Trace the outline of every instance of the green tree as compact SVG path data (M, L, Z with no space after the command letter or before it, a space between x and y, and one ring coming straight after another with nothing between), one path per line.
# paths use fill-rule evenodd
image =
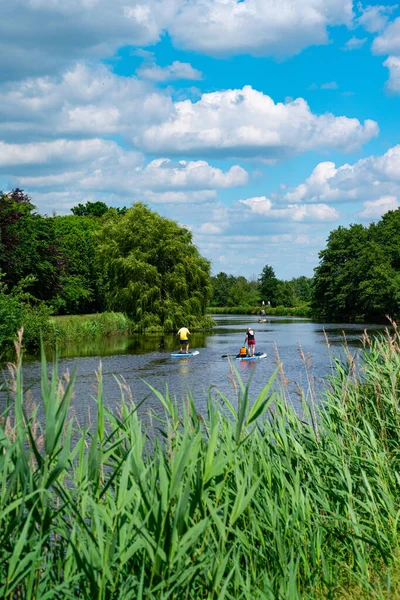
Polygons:
M107 214L110 210L118 214L125 214L127 210L126 207L120 208L111 208L107 206L108 205L101 201L91 202L89 201L84 204L79 204L71 209L71 211L75 216L100 218Z
M293 287L294 293L296 297L296 303L300 303L311 302L312 294L313 278L309 278L305 276L301 276L296 278L292 278L291 283Z
M61 276L65 268L65 260L58 247L53 227L53 220L42 216L34 212L35 208L30 199L22 190L16 189L9 193L0 195L0 269L4 274L4 280L10 290L26 277L30 276L29 292L37 298L45 300L53 298L61 290Z
M210 263L200 255L192 240L192 235L187 229L168 219L162 217L141 203L137 203L122 216L108 219L103 225L99 233L99 252L109 283L109 301L113 309L126 312L143 328L159 325L171 330L186 321L192 325L205 316L211 292L210 277Z
M274 304L277 306L292 307L296 305L296 297L294 291L294 287L290 281L278 281L274 299Z
M394 317L399 314L400 286L400 210L385 214L381 221L366 228L360 225L352 225L348 229L341 227L331 233L328 239L327 246L320 254L320 265L316 268L313 292L313 307L321 316L331 319L347 319L352 320L358 317L370 320L375 319L384 320L386 313Z
M212 291L211 306L224 307L228 306L229 296L230 290L235 279L232 275L228 275L224 272L221 272L211 278Z
M272 267L267 264L263 269L259 279L259 283L260 287L259 290L261 299L267 303L269 301L273 307L277 305L278 278L276 278L275 273Z
M81 203L71 209L73 215L83 217L97 217L97 218L101 217L108 212L109 208L105 203L100 201L92 202L88 201L85 205Z
M62 287L57 297L53 302L58 311L69 314L78 314L104 311L105 307L105 284L97 253L98 238L95 233L101 228L100 220L82 216L69 215L54 217L54 230L56 234L59 248L65 258L65 270L61 279Z

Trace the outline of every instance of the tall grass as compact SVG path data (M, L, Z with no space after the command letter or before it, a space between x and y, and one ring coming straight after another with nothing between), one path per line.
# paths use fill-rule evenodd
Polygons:
M98 375L96 423L87 431L75 431L68 415L74 387L74 375L59 378L55 364L49 378L44 356L41 393L45 418L41 425L37 418L37 408L28 405L23 389L21 358L12 369L12 411L4 415L0 429L0 596L6 600L67 598L99 600L130 599L205 599L396 598L400 595L399 559L400 357L399 337L364 342L366 347L357 365L349 353L346 362L337 363L317 419L308 394L302 394L303 415L299 416L271 380L255 400L250 402L250 389L236 376L237 396L231 400L219 393L219 402L209 394L207 415L198 415L191 394L180 408L167 392L154 391L166 415L161 419L152 416L157 435L147 436L127 388L121 383L120 414L111 414L104 405L101 371Z

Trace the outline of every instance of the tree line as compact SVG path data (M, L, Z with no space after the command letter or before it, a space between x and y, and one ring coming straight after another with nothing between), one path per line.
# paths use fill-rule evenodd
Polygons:
M310 302L312 298L312 279L303 276L286 281L277 279L274 269L267 264L258 278L254 277L248 280L242 276L234 276L221 272L211 278L212 288L211 307L233 307L237 306L250 307L261 306L263 301L268 306L275 307L279 306L290 307L299 306Z

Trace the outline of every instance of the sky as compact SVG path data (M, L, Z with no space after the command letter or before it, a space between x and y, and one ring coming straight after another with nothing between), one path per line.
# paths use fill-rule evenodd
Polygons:
M189 228L201 253L211 261L213 275L221 271L250 278L257 277L268 263L280 279L312 275L331 230L354 223L369 224L400 204L400 7L392 3L362 3L349 0L63 0L0 0L0 189L6 192L16 187L24 188L41 214L69 214L75 204L101 200L112 206L131 206L136 200Z

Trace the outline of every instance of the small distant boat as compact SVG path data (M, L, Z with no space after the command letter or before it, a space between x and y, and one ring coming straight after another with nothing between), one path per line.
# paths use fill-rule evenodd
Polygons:
M267 357L267 355L268 354L259 352L252 356L236 356L236 360L245 361L251 361L263 359Z
M186 353L182 353L178 352L174 353L171 353L171 358L188 358L193 357L199 355L199 351L195 350L196 351Z

